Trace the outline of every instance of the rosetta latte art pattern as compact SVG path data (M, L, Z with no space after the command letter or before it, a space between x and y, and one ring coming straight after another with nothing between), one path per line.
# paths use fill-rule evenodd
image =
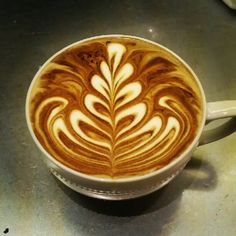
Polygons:
M163 167L180 154L194 138L199 122L199 113L201 109L198 92L193 90L191 83L184 77L191 77L190 72L182 65L160 49L146 48L135 43L123 43L121 39L117 41L104 39L99 42L92 42L69 49L52 60L39 75L32 91L31 100L31 122L36 136L44 148L61 163L79 172L95 176L117 178L140 175Z

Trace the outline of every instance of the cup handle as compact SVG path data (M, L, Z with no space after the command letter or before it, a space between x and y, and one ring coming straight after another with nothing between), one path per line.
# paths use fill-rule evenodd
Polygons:
M205 130L203 130L202 134L199 140L199 145L203 145L224 138L224 137L229 135L235 131L236 131L236 100L229 100L227 101L223 101L211 102L207 103L207 104L206 125L211 122L218 119L227 118L231 117L231 119L218 126L211 129Z

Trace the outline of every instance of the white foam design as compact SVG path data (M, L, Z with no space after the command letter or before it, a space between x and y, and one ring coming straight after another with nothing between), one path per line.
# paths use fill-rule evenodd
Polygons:
M162 122L160 118L156 117L155 117L147 123L143 128L124 140L128 140L132 137L136 137L134 136L149 132L151 131L152 135L148 138L139 144L125 152L119 154L117 157L123 156L125 158L119 159L122 160L132 158L136 158L134 157L141 154L147 152L156 146L160 143L167 137L171 130L173 130L174 134L172 138L168 140L164 147L158 151L155 152L155 156L159 155L167 150L171 144L172 143L174 142L178 135L180 127L178 121L173 117L169 117L167 124L163 132L157 136L157 135L160 130Z
M112 125L111 119L110 117L98 112L95 108L94 106L96 103L101 105L104 106L109 112L109 106L101 99L94 95L90 94L86 95L84 103L85 103L85 105L90 112L95 116L100 118L101 119L102 119L107 122L111 125Z
M96 74L91 77L91 86L96 90L96 94L91 91L84 97L84 105L87 110L86 112L78 107L72 110L69 116L70 128L67 127L66 122L60 114L61 114L68 104L68 100L61 97L55 97L49 98L42 102L39 107L36 116L39 120L40 114L44 107L51 103L58 103L58 106L54 107L48 117L47 128L53 132L53 136L62 147L71 152L60 139L59 132L63 132L63 134L75 144L84 148L90 152L92 144L93 145L110 150L110 154L107 158L113 158L117 164L133 159L143 154L150 152L165 140L165 145L154 154L150 154L150 159L163 153L167 153L171 146L177 139L180 132L180 123L176 118L171 116L164 122L161 116L155 115L147 117L148 106L143 102L135 102L139 97L142 92L142 85L139 81L133 82L132 77L134 73L134 67L129 63L125 63L123 60L126 49L122 44L116 43L109 43L107 47L108 57L108 61L102 61L100 65L101 74ZM170 97L164 96L158 101L159 105L175 112L174 108L167 104ZM92 130L99 132L105 138L96 138L92 131L84 131L83 124L90 126ZM124 148L122 151L122 146L126 146L133 140L138 137L142 140L129 148ZM114 154L116 147L119 152ZM108 130L102 127L110 127ZM74 152L75 157L78 154ZM73 132L69 131L73 128ZM66 71L69 68L65 67Z
M108 143L96 140L96 139L90 137L85 133L83 131L80 126L80 122L83 122L92 126L96 129L103 133L106 135L108 134L102 130L98 125L80 111L76 110L73 110L70 116L70 121L74 130L80 137L89 142L95 144L99 146L106 147L110 149L111 149L111 145Z
M121 90L117 92L115 99L115 101L116 101L121 98L124 97L124 98L120 103L116 105L116 109L117 109L128 103L133 100L139 96L142 90L142 86L137 82L133 82L126 85L121 89Z
M125 118L129 116L132 116L133 118L132 122L127 126L121 130L118 134L118 136L130 130L141 121L144 117L146 113L146 106L144 103L140 103L138 104L133 106L128 109L126 109L117 114L117 115L115 118L115 125L117 126L119 121L120 121Z
M110 65L112 60L113 58L114 60L113 66L112 64L111 67L112 65L112 74L114 75L118 66L119 65L123 55L125 54L126 50L125 46L121 44L117 43L110 43L107 48L109 57L109 61Z

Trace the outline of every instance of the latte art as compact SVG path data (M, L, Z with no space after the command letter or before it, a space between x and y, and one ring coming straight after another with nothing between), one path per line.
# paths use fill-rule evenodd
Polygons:
M69 48L52 59L42 70L32 88L30 104L30 118L35 135L43 147L58 161L75 170L89 175L113 178L119 178L140 175L162 168L183 152L195 137L200 122L202 105L198 88L191 72L177 59L171 54L160 47L137 39L104 37L99 39L87 41Z

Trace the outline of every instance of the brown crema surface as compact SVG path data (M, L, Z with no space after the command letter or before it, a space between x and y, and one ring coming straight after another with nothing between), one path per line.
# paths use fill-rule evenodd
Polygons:
M140 40L126 37L104 37L86 41L70 47L55 57L46 65L42 69L33 83L28 106L32 128L42 147L58 161L76 171L90 175L111 178L118 178L142 175L164 167L183 152L191 143L195 137L202 120L202 104L201 93L192 73L174 56L157 45Z

